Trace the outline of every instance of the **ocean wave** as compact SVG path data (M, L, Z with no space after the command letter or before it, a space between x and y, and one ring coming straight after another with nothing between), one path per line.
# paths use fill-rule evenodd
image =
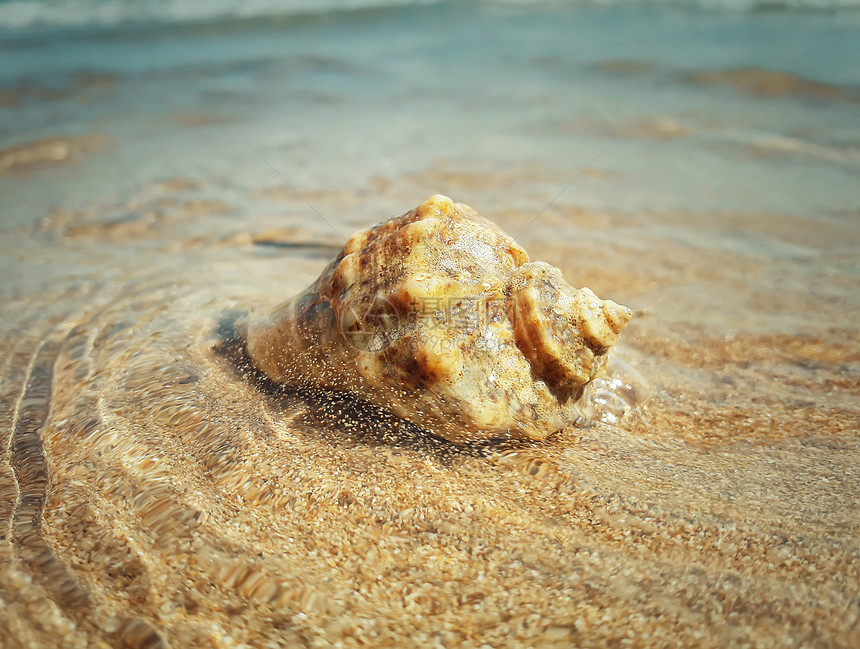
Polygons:
M582 5L600 6L607 5L634 5L671 6L744 12L753 11L786 9L791 10L844 10L860 9L860 0L483 0L487 4L495 4L538 8L549 6Z
M445 3L444 0L208 0L204 3L197 0L0 0L0 31L25 30L51 28L108 27L129 24L179 24L300 15L412 5ZM785 9L835 10L860 8L860 0L481 0L483 4L507 5L533 8L570 5L600 5L623 4L664 5L738 11Z
M342 11L382 8L409 5L434 4L440 0L210 0L203 2L197 0L0 0L0 30L19 30L47 28L106 27L128 24L180 24L315 14Z

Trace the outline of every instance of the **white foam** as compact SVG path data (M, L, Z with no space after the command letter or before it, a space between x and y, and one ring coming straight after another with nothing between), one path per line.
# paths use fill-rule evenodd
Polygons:
M0 0L0 31L119 26L131 24L180 24L328 13L332 12L439 3L445 0L244 0L240 3L233 0L164 0L160 2L133 0ZM693 7L724 11L747 11L784 9L837 10L860 9L860 0L482 0L484 5L509 5L535 8L571 5L655 5Z
M194 0L165 0L161 2L143 2L131 0L13 0L9 2L0 2L0 29L12 30L50 28L106 27L127 24L160 24L204 22L310 14L422 4L432 4L435 0L244 0L240 3L233 0L208 0L204 3Z

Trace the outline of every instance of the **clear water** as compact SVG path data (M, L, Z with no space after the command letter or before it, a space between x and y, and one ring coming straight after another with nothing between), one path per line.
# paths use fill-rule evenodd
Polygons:
M175 484L175 499L206 513L199 539L160 523L155 538L122 522L165 596L128 605L173 642L197 644L215 622L223 626L207 642L289 643L270 610L277 608L304 642L396 644L408 632L438 646L613 644L635 629L634 645L850 646L857 625L860 380L860 13L651 5L582 6L569 3L448 3L306 13L277 3L252 5L238 22L231 7L198 17L178 2L150 15L126 3L82 5L0 3L0 269L3 273L4 395L19 400L38 345L89 317L108 334L92 335L91 356L58 356L53 403L43 435L56 477L48 502L100 493L96 508L116 507L151 487L147 470ZM635 411L533 448L441 461L426 448L357 442L324 417L294 426L295 412L266 402L209 356L213 323L231 309L272 306L309 285L352 231L412 208L435 192L469 204L516 237L532 256L560 267L569 281L636 310L617 352ZM182 468L201 461L204 411L221 437L261 459L261 466L225 467L212 485ZM47 507L45 528L54 548L80 576L101 560L95 552L82 560L60 507ZM281 578L279 602L248 603L250 586L229 571L259 554L263 573ZM106 421L95 458L63 428L94 410ZM109 584L91 617L108 630L118 625ZM268 501L261 496L268 471L293 486ZM386 553L400 542L412 558L439 551L421 564ZM79 620L75 637L83 643L101 633ZM192 596L185 578L222 590ZM177 379L172 365L201 376L198 384ZM345 497L332 484L356 495L348 509L331 509ZM384 588L352 559L385 573ZM3 410L5 431L12 429L17 409ZM15 585L21 562L3 563ZM301 503L322 507L311 524ZM25 602L23 585L4 601ZM110 483L119 466L132 477ZM481 594L477 570L492 582Z

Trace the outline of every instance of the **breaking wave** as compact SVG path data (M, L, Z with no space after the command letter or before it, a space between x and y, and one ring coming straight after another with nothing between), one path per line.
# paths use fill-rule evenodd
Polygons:
M360 10L382 9L401 6L444 3L445 0L210 0L203 2L197 0L0 0L0 30L5 31L62 28L108 27L139 24L182 24L283 17ZM480 0L482 4L540 8L549 6L631 4L694 7L719 10L744 11L787 9L839 10L860 8L860 0Z

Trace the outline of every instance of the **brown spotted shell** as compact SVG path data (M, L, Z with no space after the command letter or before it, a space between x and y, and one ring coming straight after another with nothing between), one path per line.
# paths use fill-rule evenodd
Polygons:
M411 212L355 234L310 289L267 314L247 321L247 351L253 363L275 381L347 391L454 442L504 437L542 439L574 419L582 388L599 373L632 312L624 306L597 298L590 290L570 288L558 270L543 262L529 262L528 255L512 238L468 207L436 194Z

